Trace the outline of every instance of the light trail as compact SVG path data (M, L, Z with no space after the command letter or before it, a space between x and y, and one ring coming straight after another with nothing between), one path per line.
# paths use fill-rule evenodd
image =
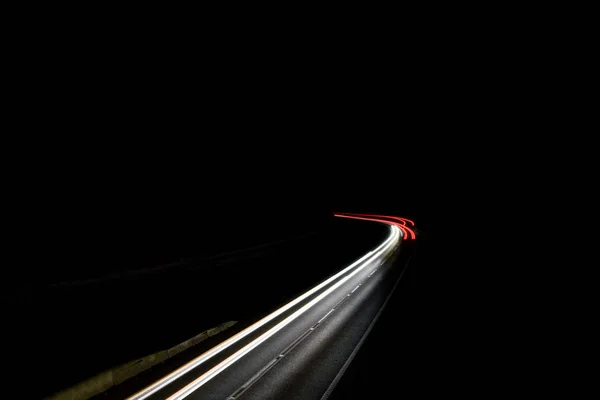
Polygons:
M390 237L384 242L385 246L378 251L371 252L369 257L363 261L361 265L321 294L285 319L223 361L212 368L174 394L167 398L167 400L181 400L189 396L196 390L205 384L245 355L285 327L305 312L341 286L352 277L361 271L381 254L393 248L399 242L399 233L397 225L393 225ZM390 221L384 222L390 224Z
M371 217L375 217L391 219L398 221L403 223L401 229L404 228L410 233L410 237L412 240L416 240L416 235L414 231L406 225L406 222L409 222L414 228L415 224L412 220L406 218L400 217L383 215L375 214L370 214L348 213L334 213L335 216L342 217L354 216ZM374 220L377 221L382 222L384 221L378 220ZM406 238L408 240L408 234ZM386 220L385 222L390 222Z
M394 231L388 238L374 250L368 253L347 267L331 277L280 308L252 325L239 332L223 342L204 353L157 381L126 399L127 400L143 400L161 390L176 380L183 376L249 335L309 297L363 263L369 263L365 260L371 260L383 249L391 245L395 238Z

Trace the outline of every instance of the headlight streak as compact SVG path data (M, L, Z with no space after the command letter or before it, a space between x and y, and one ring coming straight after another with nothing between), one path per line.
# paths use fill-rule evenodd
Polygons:
M391 247L391 243L397 242L399 232L393 230L388 238L374 250L368 253L347 267L277 310L204 353L147 387L127 398L126 400L142 400L147 398L170 384L179 378L202 364L252 333L296 305L345 274L362 263L364 263L361 268L368 264L367 259L372 260L382 251Z
M252 350L268 339L335 290L352 277L362 270L381 254L394 248L399 242L400 233L396 224L385 221L388 224L393 224L391 236L382 244L386 247L378 246L380 250L371 252L369 258L364 260L360 266L315 298L298 310L276 325L260 336L196 379L174 394L167 398L167 400L181 400L188 396Z

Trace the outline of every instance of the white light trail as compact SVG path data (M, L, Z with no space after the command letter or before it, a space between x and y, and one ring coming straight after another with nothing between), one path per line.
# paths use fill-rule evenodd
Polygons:
M392 232L389 239L384 242L385 247L377 252L372 252L370 257L362 262L362 265L346 276L315 298L266 332L221 362L174 394L167 398L167 400L179 400L183 399L191 394L200 387L209 381L238 360L275 334L313 306L319 302L338 288L352 277L362 270L381 253L391 248L398 243L400 235L400 229L396 226L391 226Z
M350 271L369 257L382 249L391 247L390 243L397 242L397 232L392 228L392 232L386 240L374 250L368 253L344 269L285 305L267 316L241 331L204 353L147 387L127 398L126 400L143 400L165 387L177 379L199 366L219 353L223 351L252 333L296 305L320 290L321 289Z

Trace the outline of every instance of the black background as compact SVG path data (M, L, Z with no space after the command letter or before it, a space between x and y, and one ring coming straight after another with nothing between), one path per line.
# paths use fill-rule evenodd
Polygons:
M437 86L435 74L425 67L419 77L397 74L394 58L386 56L372 62L380 67L361 73L359 81L347 67L310 67L311 74L288 72L284 67L274 71L269 80L278 84L264 86L254 73L240 74L235 65L212 64L211 69L184 79L178 74L170 74L157 81L150 70L97 63L89 71L86 66L38 74L34 67L14 99L18 109L19 133L10 146L4 183L7 248L3 282L7 299L43 284L85 279L249 246L310 229L335 212L379 213L413 218L426 244L436 238L436 220L455 204L452 167L454 138L447 133L456 127L454 111L440 108L448 90ZM430 244L421 247L416 281L425 294L412 303L414 316L429 308L433 298L427 285L433 273ZM417 343L424 329L418 327L413 337ZM70 83L54 78L67 75Z
M197 39L196 25L179 24L172 41L162 32L139 31L129 40L123 34L109 39L104 28L87 37L67 28L58 40L48 31L14 42L15 53L8 63L7 81L14 85L4 111L14 122L4 145L2 186L4 240L3 285L8 293L23 284L101 273L108 268L157 263L194 252L210 252L230 238L229 224L250 227L235 239L242 247L255 232L274 232L292 220L310 225L312 216L338 211L387 213L411 217L422 231L418 252L415 346L426 354L413 354L433 379L455 371L450 360L459 362L457 342L470 347L481 333L480 318L495 318L476 296L465 298L463 287L485 293L520 256L512 257L513 240L525 238L515 249L522 251L554 234L546 219L547 200L561 193L560 172L562 150L546 136L534 140L526 135L552 131L561 122L573 123L554 95L562 90L555 80L556 51L539 57L534 49L545 48L536 28L533 41L518 35L506 44L506 28L494 26L482 35L488 18L476 19L482 26L473 27L442 15L431 21L429 12L421 14L414 28L402 16L392 23L348 21L350 26L308 39L303 28L288 36L266 29L259 38L209 29ZM543 234L529 234L541 225ZM538 129L545 121L551 129Z

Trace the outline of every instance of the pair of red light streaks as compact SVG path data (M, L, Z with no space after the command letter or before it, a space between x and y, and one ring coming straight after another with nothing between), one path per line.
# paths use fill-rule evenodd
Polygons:
M386 223L395 225L400 228L403 233L403 238L406 240L410 239L415 240L416 236L414 231L406 225L409 224L414 228L414 222L408 219L400 217L372 214L341 213L334 213L334 216L339 217L355 219L367 220Z

